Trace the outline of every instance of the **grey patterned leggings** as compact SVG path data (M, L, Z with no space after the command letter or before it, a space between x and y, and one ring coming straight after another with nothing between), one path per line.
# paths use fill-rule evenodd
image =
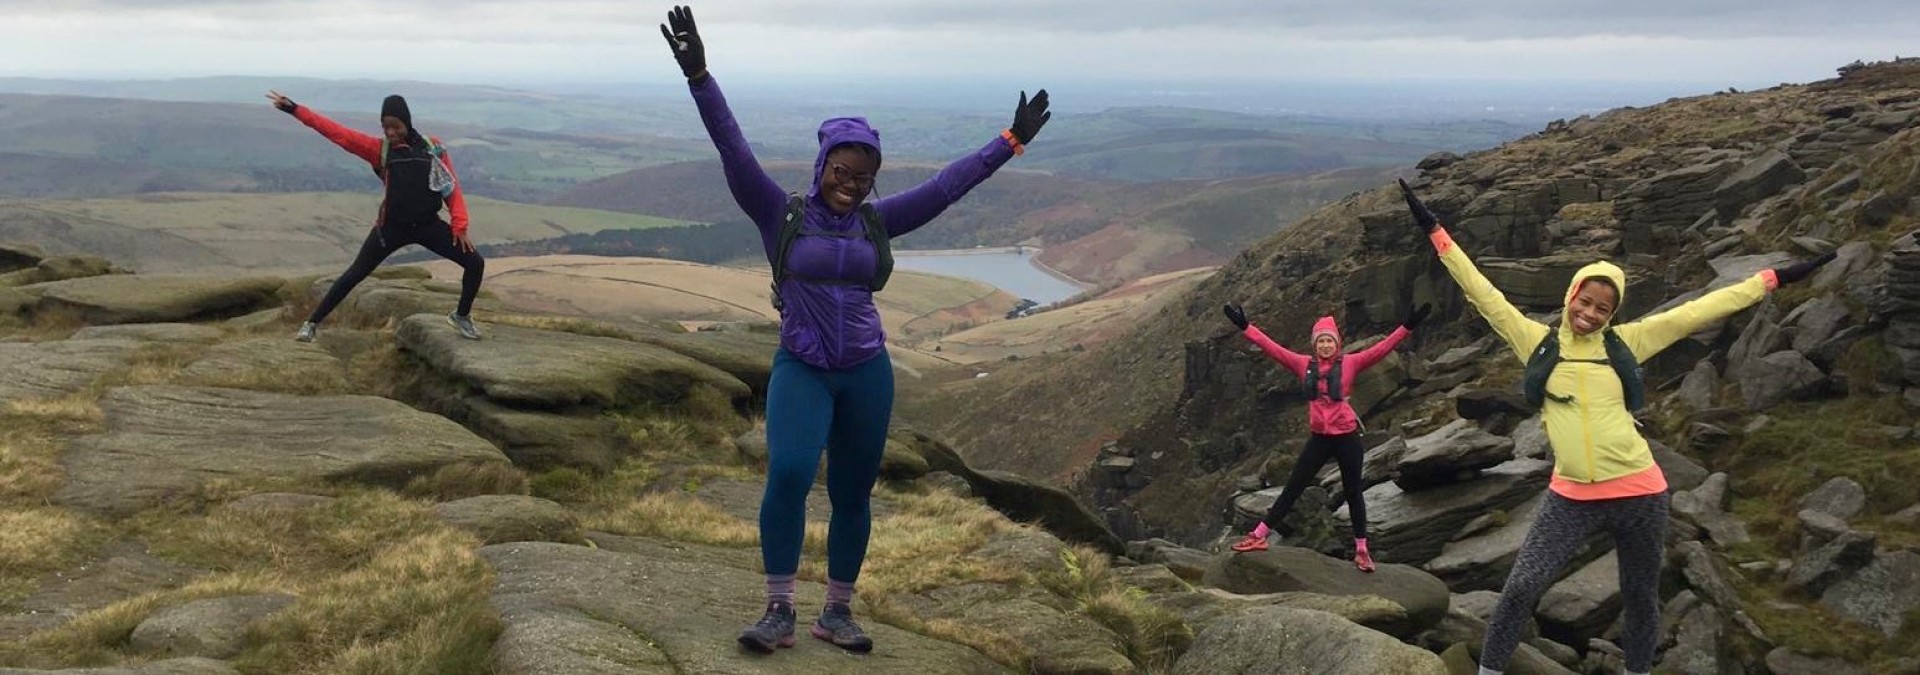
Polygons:
M1619 561L1619 576L1624 618L1622 640L1627 672L1644 673L1651 671L1658 638L1659 614L1658 585L1668 518L1668 494L1595 501L1574 501L1549 491L1514 563L1489 628L1480 664L1484 670L1503 671L1519 642L1526 618L1532 613L1541 596L1589 535L1602 527L1612 536Z

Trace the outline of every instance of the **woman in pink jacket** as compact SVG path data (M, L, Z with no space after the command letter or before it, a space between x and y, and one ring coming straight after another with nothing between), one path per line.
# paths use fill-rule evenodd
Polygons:
M1303 393L1308 399L1310 437L1296 461L1286 486L1261 523L1244 539L1231 547L1241 552L1267 550L1269 533L1286 534L1282 520L1291 509L1295 500L1331 456L1339 463L1355 539L1355 565L1365 573L1376 569L1368 551L1362 468L1365 450L1359 439L1359 421L1347 398L1358 375L1379 362L1401 342L1432 308L1423 304L1381 342L1358 353L1345 354L1337 324L1332 316L1321 317L1312 328L1313 356L1299 354L1282 347L1249 322L1240 306L1228 303L1223 309L1228 318L1254 343L1303 382Z

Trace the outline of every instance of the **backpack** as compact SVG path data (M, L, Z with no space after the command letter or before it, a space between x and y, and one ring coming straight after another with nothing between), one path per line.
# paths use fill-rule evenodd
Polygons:
M1339 354L1333 362L1327 381L1327 395L1330 400L1336 402L1343 400L1342 383L1342 369L1346 354ZM1317 384L1320 377L1318 370L1319 358L1310 355L1307 366L1303 389L1305 395L1308 400L1312 400L1318 397Z
M1570 403L1573 399L1547 393L1546 383L1552 372L1560 362L1605 363L1611 365L1621 382L1627 411L1636 412L1645 406L1644 372L1631 350L1610 326L1602 332L1607 359L1564 359L1559 356L1558 328L1553 326L1527 361L1523 383L1523 394L1529 404L1539 408L1550 397L1557 402Z
M425 152L433 159L428 178L428 187L438 192L443 199L450 199L457 185L457 181L445 164L445 147L435 138L421 135L426 142ZM375 173L385 179L386 164L391 142L382 134L378 165L375 169Z
M878 292L884 289L894 267L889 238L881 218L872 203L864 202L857 209L863 223L863 233L804 230L804 215L805 199L799 192L790 193L781 223L772 264L772 305L777 311L784 310L784 303L780 295L780 288L783 282L792 275L787 271L787 261L796 240L802 235L850 238L863 237L873 246L876 257L876 269L873 278L865 282L798 277L804 281L835 285L863 285L871 292Z

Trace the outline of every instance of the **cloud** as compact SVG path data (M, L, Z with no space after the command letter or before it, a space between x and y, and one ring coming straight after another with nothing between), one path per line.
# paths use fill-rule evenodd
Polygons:
M1780 0L1378 0L1340 3L1323 0L1214 0L1198 3L1133 0L729 0L695 5L696 15L711 26L904 31L968 29L1062 34L1150 32L1198 28L1272 32L1278 37L1360 40L1423 36L1477 40L1562 38L1584 36L1628 36L1703 39L1831 35L1909 36L1920 24L1920 12L1911 0L1854 0L1844 3ZM567 26L594 36L611 27L630 32L660 22L671 5L599 0L345 0L64 0L56 5L37 0L0 0L0 12L102 17L127 13L192 13L217 23L239 18L302 21L329 16L354 16L374 25L405 16L466 23L462 16L482 16L506 22L498 28ZM549 31L532 30L535 39L554 39Z
M1908 9L1913 0L1854 0L1844 8L1775 0L1454 0L1371 0L1355 3L1229 0L1194 3L1130 0L730 0L695 6L716 72L774 77L975 76L1146 78L1479 78L1707 81L1747 84L1816 79L1849 60L1892 57L1920 27L1920 10ZM654 28L671 6L621 0L36 0L0 0L0 75L144 77L213 74L267 74L475 81L551 78L573 80L671 80L675 71Z

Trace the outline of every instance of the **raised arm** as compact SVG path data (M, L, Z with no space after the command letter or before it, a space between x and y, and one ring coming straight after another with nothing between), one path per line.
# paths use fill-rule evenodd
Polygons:
M1783 268L1762 270L1744 281L1716 290L1666 311L1618 326L1615 330L1640 362L1644 362L1682 338L1755 304L1780 285L1804 279L1820 266L1834 259L1835 254L1829 253L1820 257Z
M1356 376L1379 363L1388 354L1409 336L1411 332L1431 312L1431 305L1424 304L1409 314L1409 316L1384 339L1366 349L1348 356L1346 361L1352 364L1353 372Z
M1548 326L1527 318L1515 307L1478 271L1469 258L1452 239L1433 214L1412 192L1403 180L1400 186L1417 223L1431 241L1445 268L1460 287L1469 302L1507 344L1523 364L1530 353L1549 332Z
M1279 345L1246 319L1244 312L1238 305L1228 304L1223 307L1223 311L1247 339L1251 341L1272 359L1300 378L1305 378L1308 359L1305 355L1293 352Z
M374 166L379 166L381 141L378 137L347 128L307 107L299 105L277 91L271 91L266 95L276 108L291 115L338 146Z
M766 237L775 236L786 202L786 193L768 176L755 157L731 112L721 91L706 68L703 45L689 7L677 7L668 14L669 26L662 24L661 31L688 81L689 87L709 136L719 153L725 178L736 203Z
M950 164L926 182L907 190L876 201L875 206L887 228L889 237L900 237L926 224L982 182L1014 156L1024 152L1024 147L1050 118L1047 93L1043 88L1030 101L1023 90L1017 109L1013 125L980 149Z

